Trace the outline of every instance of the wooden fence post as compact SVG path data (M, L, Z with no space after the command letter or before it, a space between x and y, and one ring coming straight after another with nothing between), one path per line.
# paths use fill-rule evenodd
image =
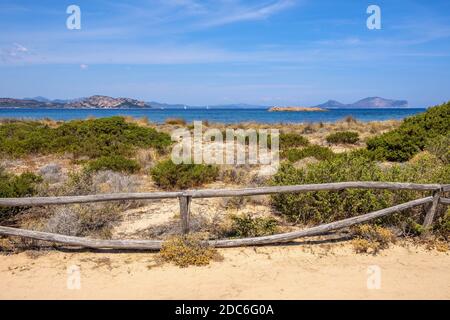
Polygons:
M188 234L189 232L190 211L190 207L191 197L189 196L181 196L179 197L180 207L180 213L181 219L182 233L184 234Z
M441 194L440 189L439 191L435 191L433 194L433 200L427 211L426 215L424 220L423 227L428 229L432 225L440 200Z

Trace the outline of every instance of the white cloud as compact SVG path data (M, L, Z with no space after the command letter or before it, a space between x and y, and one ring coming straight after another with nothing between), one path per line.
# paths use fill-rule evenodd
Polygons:
M80 64L80 69L84 70L88 69L89 66L86 64Z

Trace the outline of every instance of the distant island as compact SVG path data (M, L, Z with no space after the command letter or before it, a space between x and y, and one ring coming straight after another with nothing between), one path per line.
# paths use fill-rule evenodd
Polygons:
M315 106L316 107L328 109L343 108L403 108L408 107L408 101L404 100L397 100L387 99L379 97L369 97L360 100L356 102L349 104L344 104L339 102L335 100L330 100L322 104Z
M40 96L32 98L17 99L13 98L0 98L0 108L41 108L64 109L265 109L269 111L309 111L314 112L325 111L328 109L338 109L351 108L355 109L374 108L404 108L409 106L407 100L398 100L386 99L379 97L369 97L350 104L341 103L335 100L330 100L322 104L310 107L287 106L285 107L276 106L272 107L260 105L240 104L215 105L209 106L191 106L183 104L171 104L155 102L147 102L140 100L128 98L117 98L101 95L95 95L93 96L66 100L60 99L51 100Z
M327 111L326 109L317 107L298 107L294 106L280 107L274 106L276 107L272 107L267 111L272 112L322 112Z
M90 97L71 100L48 100L42 97L22 99L4 98L0 98L0 107L5 108L54 108L77 109L118 109L141 108L152 108L146 102L128 98L114 98L106 96L95 95Z

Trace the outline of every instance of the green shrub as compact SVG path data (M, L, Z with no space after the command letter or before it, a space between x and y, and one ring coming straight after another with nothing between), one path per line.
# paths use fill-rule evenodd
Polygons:
M140 167L136 160L128 159L119 155L114 155L112 156L103 156L94 160L92 160L88 163L87 168L90 171L110 170L120 172L134 173L138 171Z
M271 235L276 233L278 229L278 222L274 218L270 217L253 217L248 214L241 215L231 215L232 224L230 228L227 233L227 236L236 237L257 237L262 236Z
M284 133L282 131L279 135L279 146L280 150L287 150L291 148L295 148L308 146L310 144L308 139L301 135L297 133L292 132L288 133ZM267 134L267 145L270 149L271 145L271 138L272 140L271 134ZM260 136L258 136L258 140L259 139L263 138ZM246 143L248 143L248 139L246 139Z
M283 158L287 158L291 162L295 162L304 158L313 157L319 160L325 160L333 158L335 154L334 154L332 150L327 147L323 147L318 145L312 145L301 149L290 149L282 152L281 155Z
M367 146L368 150L372 151L377 159L392 161L405 161L409 159L414 155L424 149L428 142L438 138L443 135L447 135L450 130L450 101L442 105L433 107L421 114L407 118L403 122L399 128L375 137L367 141Z
M339 155L332 159L315 164L311 164L305 169L295 169L291 164L283 164L273 179L273 185L313 184L352 181L381 181L431 183L448 183L450 179L450 166L445 166L436 159L428 155L407 164L397 165L382 169L377 163L362 155L356 157L357 153L347 153ZM274 207L293 221L305 224L311 224L326 223L370 212L429 195L429 193L414 191L399 191L377 190L348 189L334 192L323 191L294 194L278 194L271 197ZM424 208L417 208L397 214L391 215L382 219L383 224L400 226L408 234L414 231L414 223L422 223L424 216Z
M24 173L20 175L11 175L4 173L0 167L0 198L10 198L27 197L35 195L37 192L37 185L42 182L42 178L32 173ZM7 215L14 214L20 211L22 208L16 208L0 207L0 215Z
M430 139L425 147L425 151L426 150L433 154L440 159L443 163L448 164L450 163L450 133L446 135L439 136L433 139Z
M195 164L174 164L170 159L158 163L150 172L155 183L159 186L165 189L183 189L190 188L214 181L217 178L219 171L217 167L211 165Z
M285 150L290 148L294 148L307 146L310 144L309 143L308 139L299 134L295 133L280 133L279 140L280 138L280 150Z
M6 198L25 197L34 195L36 192L36 185L41 182L42 182L42 178L32 173L27 172L20 175L11 175L4 173L0 168L0 198Z
M83 120L75 120L66 122L55 128L33 121L16 121L0 125L0 155L4 155L17 157L29 154L42 154L70 152L77 156L87 156L91 158L112 155L131 155L139 147L151 147L163 152L171 143L170 135L159 132L152 128L142 127L132 123L127 123L123 117L110 117L106 118Z
M354 144L358 142L359 140L359 135L357 132L345 131L341 131L343 132L338 132L331 134L326 137L326 141L329 143L334 144Z

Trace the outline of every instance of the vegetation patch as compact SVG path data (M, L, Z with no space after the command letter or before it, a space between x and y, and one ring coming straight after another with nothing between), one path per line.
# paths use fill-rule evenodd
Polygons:
M278 229L279 229L277 220L271 217L254 217L248 214L241 215L231 215L231 225L226 232L228 237L255 237L271 235L277 233Z
M151 169L151 174L153 179L158 186L169 190L190 188L200 186L203 184L213 182L218 177L219 171L216 166L199 164L174 164L170 159L158 163L155 167Z
M340 131L342 132L338 132L328 135L325 140L329 143L334 144L354 144L358 142L359 140L359 135L357 132L347 131Z
M399 128L367 140L367 146L368 150L372 151L377 159L392 161L407 161L414 155L423 150L430 141L434 141L441 136L446 136L450 131L450 101L444 104L430 108L425 112L421 114L407 118L403 121Z
M304 148L298 149L291 149L280 152L282 157L287 159L291 162L295 162L302 159L310 157L314 157L318 160L327 160L333 158L335 154L333 152L330 148L317 145L312 145Z
M309 140L303 136L297 133L280 133L279 139L280 143L280 150L286 150L292 148L304 147L309 145Z
M365 156L365 152L356 151L348 153L337 155L332 159L309 165L305 168L297 169L289 163L282 164L278 172L274 177L272 183L278 185L311 184L354 181L382 181L428 183L448 183L450 179L450 166L444 165L435 157L429 154L425 154L408 163L384 167ZM348 189L337 191L324 191L293 194L277 194L272 196L272 203L279 212L295 222L305 224L318 224L331 222L371 212L430 195L429 192L425 192L404 190L400 191ZM417 207L380 219L380 224L387 226L394 225L400 228L406 234L417 234L417 223L422 223L425 215L425 208ZM437 217L437 222L443 216L444 212L441 205Z
M13 175L5 173L1 167L0 169L0 198L15 198L32 196L37 193L37 188L38 184L42 182L42 178L39 176L32 173L24 173L20 175ZM0 207L0 220L4 219L12 214L15 214L24 209L22 208Z
M355 252L360 253L368 253L377 254L380 250L387 249L391 243L395 242L396 238L392 231L379 225L374 225L364 224L353 227L353 233L356 237L352 242Z
M112 228L121 220L121 215L118 207L113 204L90 204L88 205L81 205L65 206L57 208L46 224L45 231L53 233L75 236L90 236L105 239L110 239L112 235Z
M428 141L427 146L426 144L425 149L429 152L434 155L445 164L450 164L450 132L449 134L437 137Z
M196 266L202 266L207 265L214 260L219 261L223 259L216 249L208 245L205 238L202 234L196 233L198 234L192 234L180 236L174 236L163 242L160 252L160 256L163 261L171 263L181 267Z
M172 143L169 135L159 132L152 128L139 126L134 123L127 123L123 117L115 117L106 118L68 121L54 128L40 122L32 121L13 121L0 125L0 155L18 157L30 154L71 153L76 157L85 156L92 158L115 155L130 156L138 148L150 147L162 152Z
M165 121L166 124L171 125L179 125L183 126L186 125L186 121L184 119L180 118L167 118Z

